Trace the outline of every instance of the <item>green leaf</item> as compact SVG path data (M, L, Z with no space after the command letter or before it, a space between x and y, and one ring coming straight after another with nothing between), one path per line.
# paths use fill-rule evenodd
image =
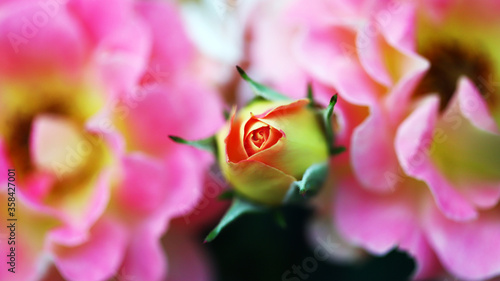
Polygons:
M287 193L283 202L286 203L298 203L305 202L309 198L317 194L323 185L328 175L329 165L327 161L322 163L314 164L309 167L304 174L302 180L294 182L290 187Z
M212 153L216 156L217 156L217 147L215 139L215 136L214 136L204 139L193 141L191 141L185 140L179 137L173 136L169 136L170 139L177 143L182 144L188 145L199 149L208 151Z
M209 242L213 241L224 228L229 224L239 217L245 214L252 213L260 212L266 209L262 206L257 205L243 199L239 198L235 198L231 206L219 223L208 235L205 239L205 242Z
M333 155L338 154L337 149L333 146L335 141L334 136L334 134L332 124L332 119L334 108L337 102L338 96L336 93L335 95L333 95L328 106L324 112L323 117L327 139L329 146L329 151L330 155Z
M274 101L291 101L291 99L277 92L270 88L259 83L258 83L252 79L238 66L236 66L237 69L240 75L243 79L249 83L254 93L254 94L267 100Z

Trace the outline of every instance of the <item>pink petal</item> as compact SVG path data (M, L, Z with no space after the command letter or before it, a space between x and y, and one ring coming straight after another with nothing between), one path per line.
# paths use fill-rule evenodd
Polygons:
M139 227L139 230L133 232L131 241L126 252L124 261L121 268L117 274L116 278L119 280L165 280L165 276L167 269L167 261L162 247L158 235L149 232Z
M148 72L146 72L146 76L150 75L153 81L159 79L165 79L172 76L188 67L195 55L194 49L187 36L179 11L171 2L163 1L140 1L135 4L137 11L148 25L151 31L153 38L153 43ZM167 77L155 77L155 73L161 75L167 75Z
M107 86L107 90L114 96L124 92L136 90L136 86L147 67L147 61L150 50L150 36L146 27L138 23L130 22L123 25L122 29L111 35L95 50L94 60L96 64L98 78L101 83ZM130 38L135 38L131 42Z
M149 152L154 155L160 155L166 152L171 148L173 143L168 139L169 135L179 136L185 139L194 140L211 136L223 124L222 109L219 97L212 91L200 85L194 80L182 78L175 81L171 84L156 85L141 90L141 94L123 102L128 105L125 112L117 116L127 138L131 144L131 148Z
M404 96L407 97L412 94L412 89L417 85L412 85L412 87L408 87L407 83L416 77L420 78L428 68L429 64L427 60L410 50L405 49L401 44L396 44L389 41L386 37L379 33L369 36L361 31L357 36L356 41L360 63L369 75L377 82L387 87L396 87L398 83L406 82L404 86L405 92ZM405 108L402 104L398 106Z
M498 135L500 135L499 129L489 110L487 105L484 99L478 91L474 84L466 77L462 77L458 83L457 90L452 101L449 104L458 103L462 114L476 127L488 132Z
M493 207L499 202L500 198L500 183L493 183L489 184L481 183L477 183L475 184L468 184L462 191L465 197L467 198L477 206L480 208L488 209Z
M297 1L292 13L290 16L298 19L299 23L303 24L303 25L316 27L317 26L331 23L350 24L353 26L375 14L382 8L387 5L387 1L377 1L355 0L351 1L335 0L321 0L319 1L310 2L304 1Z
M367 188L381 192L387 192L395 189L395 182L388 180L388 174L398 174L399 170L399 166L397 158L395 154L393 142L393 133L390 122L379 108L374 106L370 108L370 114L366 120L353 131L351 143L351 159L354 171L357 177L363 185Z
M54 244L51 247L54 254L54 261L61 274L67 279L79 281L102 280L112 277L118 270L126 248L127 239L125 229L118 224L110 220L101 220L94 225L86 242L78 246L70 247L61 246ZM56 244L56 240L51 242Z
M430 243L436 252L444 266L448 271L460 278L468 279L481 280L487 279L500 274L500 246L497 242L500 235L500 209L498 208L482 212L476 220L465 222L458 222L450 220L443 216L438 208L429 208L426 217L426 233Z
M47 266L47 261L44 257L43 252L46 225L54 223L54 221L49 219L45 216L39 214L30 209L24 202L25 198L16 189L16 204L15 217L18 221L7 221L8 218L13 218L8 214L7 206L0 211L0 219L6 223L0 230L0 249L2 256L0 266L0 280L20 280L38 280L38 277L42 275ZM0 178L2 186L0 189L0 200L7 203L7 173ZM10 247L15 247L15 274L7 271L12 266L6 262L10 261ZM15 223L15 240L7 240L11 236L11 232L9 228L10 223ZM15 244L8 244L13 241Z
M96 1L75 0L68 3L69 8L76 18L80 20L85 26L90 38L94 44L97 44L120 29L122 25L133 19L133 8L131 0L112 0L104 2Z
M49 195L52 188L57 179L52 173L46 172L35 172L28 174L24 181L19 187L20 191L31 201L36 202L42 202Z
M355 104L372 104L376 97L384 92L383 88L372 80L366 73L360 64L358 58L355 40L355 31L349 27L341 26L328 26L303 32L295 47L295 52L298 59L306 70L310 71L313 76L318 78L323 83L331 86L338 90L341 96L346 100Z
M409 51L415 51L416 47L416 35L415 37L416 29L416 9L414 4L410 2L404 2L386 1L383 9L376 15L376 19L381 26L380 30L384 35L384 36L390 44L395 46L399 49Z
M98 76L113 94L133 88L139 80L147 64L150 50L150 43L151 39L147 27L134 12L133 7L133 1L127 0L123 1L117 0L112 0L103 2L99 1L89 1L79 0L77 1L72 1L68 4L70 8L75 15L82 23L90 37L94 48L93 61L97 65ZM129 39L134 37L134 41Z
M337 7L333 7L332 1L324 0L311 1L303 0L299 0L294 2L293 2L287 14L289 21L305 26L309 26L313 27L320 26L326 23L330 23L336 19L331 15L336 12ZM339 14L347 15L347 11L339 11Z
M87 159L74 150L83 139L83 135L81 131L71 120L57 116L49 115L40 115L33 121L30 145L31 158L35 165L40 169L52 172L58 176L64 176L57 174L57 170L54 165L56 163L67 167L70 174L84 164Z
M204 174L208 167L208 164L212 161L212 157L206 152L200 151L194 148L181 145L177 145L176 149L165 159L165 168L169 171L168 178L168 188L169 190L167 199L164 203L166 207L165 210L169 215L175 216L184 215L191 211L198 202L202 193L203 187Z
M276 90L293 98L304 98L306 93L307 77L300 65L294 57L293 51L290 47L296 39L296 30L292 24L287 21L291 18L287 12L288 6L276 1L265 5L260 5L252 11L253 19L250 25L250 31L252 38L249 44L249 59L251 65L248 71L251 76L258 81L268 84Z
M410 193L405 193L399 190L389 195L383 195L364 190L352 176L351 178L344 179L339 183L334 205L334 218L339 231L346 240L356 245L365 248L371 252L377 254L382 254L386 253L403 241L411 234L419 231L419 227L415 217L415 202L418 200ZM408 185L408 189L417 187Z
M345 240L349 241L355 245L360 246L375 254L383 255L395 247L408 251L416 260L417 264L415 272L415 278L423 278L434 277L441 269L439 262L427 242L424 234L421 229L419 217L417 213L419 207L418 203L422 198L422 194L418 191L426 187L419 182L406 177L403 185L395 192L388 195L374 193L364 190L354 178L348 178L342 180L339 184L334 204L334 217L338 230Z
M428 157L428 150L431 144L439 106L439 100L435 95L424 100L420 106L400 125L396 137L396 152L402 167L407 174L424 181L427 183L435 199L437 204L444 214L450 218L461 220L466 220L475 218L478 215L474 208L448 181L437 169Z
M368 74L377 82L387 87L392 86L395 81L393 81L393 73L389 73L392 70L387 67L395 67L387 65L387 64L396 62L401 59L401 55L393 50L384 40L380 33L373 36L367 36L364 32L359 32L356 37L356 41L360 62ZM387 61L391 59L391 63ZM372 24L371 22L367 24Z
M118 199L123 208L134 211L128 218L139 216L138 220L144 221L150 229L155 229L156 233L163 233L167 227L171 218L178 216L189 217L189 214L198 203L202 194L204 177L207 168L212 159L208 153L184 145L176 144L174 149L161 160L154 160L148 156L136 154L128 157L125 161L127 169L136 169L125 177L123 189L118 191ZM148 186L139 190L136 186ZM149 216L144 220L144 212Z
M28 75L40 75L40 73L50 73L56 70L66 74L80 73L88 53L89 42L81 26L72 16L65 4L60 4L56 1L41 1L45 5L41 5L36 1L17 1L2 5L2 16L0 20L0 34L6 35L0 38L0 51L2 55L0 59L0 73L19 76L24 78Z
M172 221L171 227L187 228L193 231L203 231L204 229L212 227L223 215L231 203L226 200L219 200L218 196L227 190L228 186L221 171L217 169L211 169L205 172L203 191L202 195L194 208L188 213Z
M130 215L146 216L162 207L169 190L166 179L167 175L165 172L165 168L161 162L155 159L139 153L134 153L126 156L122 159L123 171L123 177L120 184L117 188L116 198L123 208L124 212L130 212Z

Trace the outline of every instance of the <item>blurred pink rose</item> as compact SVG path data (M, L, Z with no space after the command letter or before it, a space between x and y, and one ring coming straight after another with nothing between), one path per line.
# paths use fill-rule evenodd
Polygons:
M417 261L416 278L429 278L441 273L442 268L459 278L484 279L500 274L500 258L494 237L500 237L500 219L498 203L500 196L500 152L498 86L495 82L500 64L496 31L500 25L500 20L491 12L499 7L496 1L424 1L417 4L410 1L345 1L325 0L312 2L298 0L276 9L261 4L260 15L271 14L250 24L249 31L254 37L250 45L250 65L255 77L262 72L269 81L294 97L304 92L306 81L312 81L321 102L338 90L340 100L336 108L337 140L348 148L348 152L333 160L336 185L330 206L335 227L344 239L375 254L384 254L396 247L408 251ZM272 28L264 28L263 21L273 22Z
M198 56L185 35L176 7L164 1L32 1L4 1L0 6L0 53L0 166L7 175L7 168L16 170L16 269L16 274L8 273L5 254L0 271L1 279L30 280L43 276L45 270L52 262L65 280L104 280L115 276L121 280L163 280L168 271L167 260L160 239L168 228L169 220L187 213L195 206L201 195L205 171L212 160L208 154L175 144L168 139L167 135L178 135L188 138L202 138L214 133L223 122L219 100L211 88L195 76ZM8 230L2 228L1 253L7 253ZM7 202L6 177L2 177L0 201ZM3 207L0 217L4 221L9 215ZM175 252L168 261L177 265Z

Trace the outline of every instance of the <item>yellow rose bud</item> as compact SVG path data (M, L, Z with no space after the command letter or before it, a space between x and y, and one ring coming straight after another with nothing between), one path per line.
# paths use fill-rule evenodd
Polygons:
M220 165L226 178L240 194L254 201L266 204L275 205L281 203L291 184L295 181L301 180L304 173L312 164L323 162L327 160L329 155L326 137L320 120L316 114L308 105L309 99L302 99L294 102L255 101L243 109L237 114L233 113L231 120L216 136Z

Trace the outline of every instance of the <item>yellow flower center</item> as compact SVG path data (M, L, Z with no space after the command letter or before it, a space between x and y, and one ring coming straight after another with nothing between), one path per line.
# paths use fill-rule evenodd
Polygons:
M102 106L103 102L95 88L88 88L86 83L81 83L55 76L53 77L25 77L21 80L12 79L3 81L0 87L0 121L0 134L10 161L17 172L21 182L27 179L33 173L51 173L55 175L57 181L51 190L73 190L88 181L95 180L94 176L101 168L109 154L105 145L94 133L88 132L85 125L89 118L99 111Z

